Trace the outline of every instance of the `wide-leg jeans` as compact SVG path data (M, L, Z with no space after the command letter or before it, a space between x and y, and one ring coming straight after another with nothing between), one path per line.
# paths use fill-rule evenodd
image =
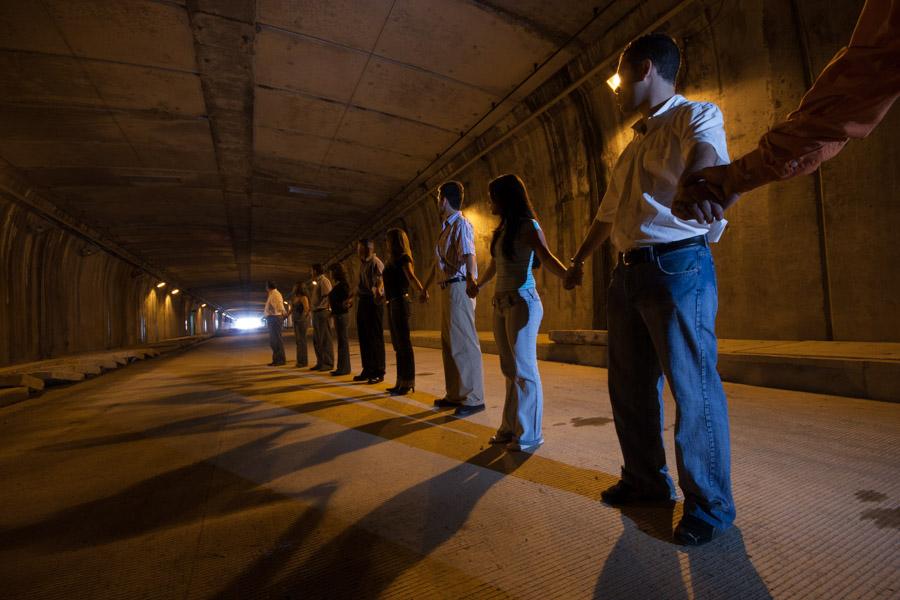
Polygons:
M498 437L509 437L523 445L542 443L542 416L543 402L541 381L537 362L536 343L538 332L543 315L543 306L537 291L533 288L504 293L498 293L493 300L493 330L499 353L501 370L506 380L506 393L502 421L497 433Z

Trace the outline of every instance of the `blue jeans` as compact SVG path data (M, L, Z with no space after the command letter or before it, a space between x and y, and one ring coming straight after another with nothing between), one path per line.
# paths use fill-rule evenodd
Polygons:
M506 393L502 421L497 433L498 437L509 437L523 445L542 443L542 388L536 353L536 340L543 314L543 308L538 292L534 288L508 292L497 293L494 299L493 328L500 358L501 370L506 380Z
M608 316L609 344L609 388L615 424L624 460L622 478L628 484L648 493L674 493L674 486L667 469L662 434L664 420L662 394L664 375L673 393L676 405L675 428L676 459L680 484L685 498L684 513L693 515L721 528L727 528L736 517L730 482L730 441L726 399L717 370L717 341L714 330L718 301L715 269L709 248L705 245L686 247L657 256L654 261L627 266L620 262L614 271L609 293Z

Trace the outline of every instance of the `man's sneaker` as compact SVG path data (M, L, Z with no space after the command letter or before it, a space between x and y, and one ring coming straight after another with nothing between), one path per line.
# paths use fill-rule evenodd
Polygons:
M485 410L485 404L481 404L479 405L462 405L457 407L454 413L454 416L462 418L481 412Z
M674 533L674 541L680 545L691 546L697 546L706 544L726 531L726 529L720 529L698 517L686 513L682 518L676 527Z

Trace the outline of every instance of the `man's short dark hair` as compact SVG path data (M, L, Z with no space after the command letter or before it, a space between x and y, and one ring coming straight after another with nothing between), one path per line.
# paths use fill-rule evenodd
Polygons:
M671 36L663 33L652 33L638 38L632 41L623 52L623 56L632 66L636 66L645 60L650 60L656 68L661 77L674 84L677 77L681 61L680 51L676 42Z
M373 239L367 238L362 238L358 239L358 244L371 248L375 248L374 247L375 244Z
M276 289L277 289L276 283L272 280L268 280L266 283L267 289L271 290Z
M460 210L463 202L464 194L464 189L462 183L455 181L449 181L442 184L439 189L439 194L441 198L446 198L450 206L455 210Z
M311 266L313 271L316 275L320 275L324 273L324 268L322 264L320 263L315 263Z

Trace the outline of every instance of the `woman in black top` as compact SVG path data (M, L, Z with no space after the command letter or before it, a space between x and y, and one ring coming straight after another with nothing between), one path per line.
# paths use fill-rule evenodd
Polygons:
M296 367L304 367L308 365L307 342L307 332L309 325L309 319L310 309L308 297L305 288L301 282L297 282L293 289L291 298L292 318L295 336L296 348Z
M404 395L415 389L415 370L414 355L410 337L410 323L411 307L409 295L410 281L415 285L419 294L425 289L414 273L412 256L408 238L404 231L394 227L387 232L387 239L390 256L382 274L386 300L388 304L388 312L391 341L395 351L397 367L397 382L395 386L387 389L390 394Z
M349 336L348 332L349 322L348 311L351 303L350 298L350 287L343 266L339 263L335 263L330 268L333 283L333 287L328 297L337 336L337 343L338 353L336 369L330 373L335 376L345 375L351 372L349 353Z

